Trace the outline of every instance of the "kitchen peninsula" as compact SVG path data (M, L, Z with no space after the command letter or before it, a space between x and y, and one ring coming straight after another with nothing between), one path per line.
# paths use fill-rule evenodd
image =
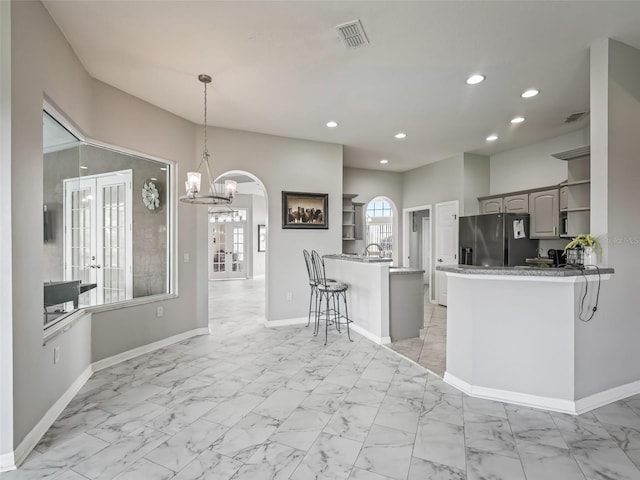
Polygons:
M597 340L591 322L607 322L607 305L602 305L594 312L599 290L604 291L613 272L612 268L586 269L527 267L486 267L458 265L436 267L447 274L447 350L445 380L469 395L500 401L574 414L579 414L623 397L624 391L595 391L581 371L581 359L591 355L588 345ZM582 311L581 306L586 284L588 288Z
M327 277L334 278L349 285L347 296L348 300L349 316L353 322L351 328L362 335L379 344L384 344L407 338L418 337L424 321L423 284L423 270L395 267L391 266L391 259L378 257L349 254L324 255Z

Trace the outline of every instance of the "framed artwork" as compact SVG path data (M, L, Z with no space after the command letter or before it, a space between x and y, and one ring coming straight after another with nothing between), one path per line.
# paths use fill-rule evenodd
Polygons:
M265 252L266 250L266 225L259 224L258 227L258 252Z
M282 191L282 228L307 229L328 229L328 194L293 192Z

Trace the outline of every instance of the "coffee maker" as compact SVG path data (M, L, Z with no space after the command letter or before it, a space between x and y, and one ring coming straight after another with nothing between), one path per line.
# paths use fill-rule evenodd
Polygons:
M547 253L549 260L550 258L553 262L551 266L554 267L563 267L566 263L566 255L560 250L553 249L549 249Z

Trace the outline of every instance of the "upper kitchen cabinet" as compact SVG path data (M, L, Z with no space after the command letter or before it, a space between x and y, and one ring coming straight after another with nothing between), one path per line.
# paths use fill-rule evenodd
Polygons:
M501 213L503 210L503 201L502 196L498 198L492 198L480 199L480 214L486 214Z
M506 213L529 213L529 194L525 193L524 194L512 195L504 197L503 201L504 209Z
M557 159L568 161L568 180L560 186L560 237L574 237L582 233L589 233L590 229L590 147L586 146L553 155Z
M530 238L535 239L557 238L559 235L559 190L557 188L529 193L530 231Z

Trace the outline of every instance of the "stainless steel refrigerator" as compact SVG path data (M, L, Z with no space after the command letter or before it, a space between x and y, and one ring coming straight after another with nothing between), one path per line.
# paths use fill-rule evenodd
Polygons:
M463 217L459 217L459 264L482 266L509 266L526 265L525 259L529 257L535 257L538 246L538 241L529 239L529 214L498 213Z

